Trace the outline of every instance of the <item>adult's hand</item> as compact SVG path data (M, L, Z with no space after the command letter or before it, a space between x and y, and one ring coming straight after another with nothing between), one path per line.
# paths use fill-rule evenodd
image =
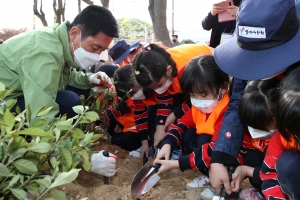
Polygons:
M222 7L220 6L216 3L215 5L214 3L211 11L211 15L213 16L217 16L215 15L222 13L223 11Z
M103 154L103 150L98 153L91 156L91 161L92 167L91 171L96 173L99 174L103 175L107 177L111 177L115 175L116 171L116 161L117 157L113 154L109 153L109 157L104 156Z
M223 184L225 188L225 189L228 194L231 194L232 192L228 174L228 171L224 165L219 163L212 163L210 166L209 176L211 184L217 194L220 194L222 186Z
M236 17L237 11L238 11L238 7L236 6L228 6L227 12L231 14L232 16Z
M98 71L100 72L97 72L88 76L88 79L91 84L98 87L101 87L106 85L106 86L110 87L112 84L111 80L105 72L104 72Z

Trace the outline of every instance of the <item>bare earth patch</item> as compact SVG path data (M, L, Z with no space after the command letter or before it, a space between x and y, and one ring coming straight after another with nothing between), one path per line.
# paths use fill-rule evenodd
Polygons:
M77 179L78 185L71 183L60 187L59 189L65 192L68 200L77 200L86 197L90 200L122 200L133 199L137 200L152 199L159 199L170 200L177 199L200 200L199 193L200 195L201 190L186 190L185 187L186 183L192 180L201 173L200 172L189 170L183 173L179 170L173 170L162 175L161 176L161 180L148 192L142 196L134 196L130 194L130 187L133 177L142 166L142 161L138 158L128 157L129 152L122 149L117 146L109 144L109 143L105 138L101 138L99 144L94 147L95 150L101 150L105 149L119 157L117 164L118 170L115 176L110 178L110 184L104 186L102 176L91 172L81 171ZM249 182L244 180L243 187L249 187ZM236 197L231 199L237 199Z

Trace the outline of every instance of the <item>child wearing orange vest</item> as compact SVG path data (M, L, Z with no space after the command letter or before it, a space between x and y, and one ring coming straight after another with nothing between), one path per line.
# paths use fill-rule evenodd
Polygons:
M110 122L115 122L112 127L109 128L109 132L112 136L111 144L115 144L126 150L131 151L136 149L142 146L142 155L144 155L140 157L148 156L149 149L152 145L153 141L154 128L148 127L148 119L142 115L139 114L140 110L141 109L148 105L152 105L156 104L156 101L152 91L142 90L141 86L136 82L134 72L132 65L126 65L116 70L113 77L115 82L115 86L118 98L118 104L115 109L111 109L107 114Z
M157 93L156 130L154 137L154 146L156 147L165 135L165 129L178 118L180 118L183 114L189 110L189 106L185 103L185 98L181 89L179 80L182 73L184 72L186 64L193 58L200 55L212 55L212 49L205 45L191 44L181 45L174 48L164 49L155 44L151 44L146 46L144 51L140 52L135 58L133 62L133 69L134 67L137 82L144 88L148 88L152 89Z
M281 86L278 100L276 106L276 111L275 115L278 131L271 139L267 150L262 168L260 173L260 177L263 181L262 186L263 195L268 199L280 200L285 199L294 199L292 200L300 199L300 192L299 188L300 182L300 173L299 169L300 163L300 128L299 130L300 118L300 61L293 66L297 66L297 68L288 73L288 74L284 79Z
M278 88L281 81L277 78L265 80L249 81L245 89L244 94L241 99L239 105L239 115L242 123L248 126L248 133L246 133L244 137L248 137L249 144L245 144L248 148L244 156L244 165L238 166L232 176L232 191L235 192L239 191L241 182L248 177L251 184L254 188L246 188L241 190L239 194L239 200L245 200L254 199L258 200L263 199L261 192L261 186L262 182L259 176L259 173L261 169L265 153L270 140L277 130L277 127L275 121L275 106L278 99Z
M206 174L210 164L210 159L209 157L213 149L213 144L210 142L216 140L222 123L224 114L228 107L229 97L228 91L229 83L229 76L219 69L219 68L215 62L214 57L210 55L200 56L193 59L187 64L186 68L181 77L180 81L180 85L185 94L189 96L193 107L187 112L175 123L171 125L169 130L163 140L161 149L157 155L155 162L162 164L159 173L167 171L173 168L179 168L183 171L189 169L198 170ZM183 147L189 155L179 157L178 161L168 161L170 154L175 147L181 143ZM208 186L209 182L207 177L203 175L203 187ZM166 161L159 160L163 157L165 157Z

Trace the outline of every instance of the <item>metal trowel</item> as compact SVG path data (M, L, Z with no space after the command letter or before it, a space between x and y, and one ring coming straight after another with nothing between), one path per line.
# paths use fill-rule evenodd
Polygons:
M152 165L150 162L147 162L138 172L135 176L131 184L131 194L134 195L142 195L149 191L160 179L160 178L157 173L157 172L161 165L160 164L156 164Z

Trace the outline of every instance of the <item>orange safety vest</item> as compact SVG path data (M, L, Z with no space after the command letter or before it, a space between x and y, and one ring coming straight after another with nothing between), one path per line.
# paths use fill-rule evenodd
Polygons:
M220 114L224 109L226 106L227 108L230 98L228 93L225 93L223 98L217 105L209 116L207 120L206 119L206 113L202 113L198 108L192 105L192 112L193 120L196 126L196 133L199 134L204 134L202 133L213 135L215 131L215 123L220 115Z
M123 125L124 126L123 131L124 133L129 132L137 132L136 127L136 125L134 117L133 101L131 98L127 100L127 103L130 108L131 112L123 115L121 117L117 118L117 121Z
M206 45L198 44L183 44L185 45L180 45L166 50L171 56L173 60L176 64L176 68L177 68L179 74L181 71L191 59L197 56L204 55L212 55L212 48ZM168 92L171 94L182 93L182 91L180 85L180 79L179 75L176 76L178 77L173 78L173 82L171 86L169 87Z

